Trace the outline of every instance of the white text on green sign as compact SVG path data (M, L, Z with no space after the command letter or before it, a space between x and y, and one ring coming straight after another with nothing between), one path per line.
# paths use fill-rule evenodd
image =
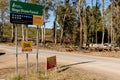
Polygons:
M34 4L21 2L15 1L11 1L10 4L10 12L13 13L25 14L34 15L38 15L42 16L43 12L43 6Z

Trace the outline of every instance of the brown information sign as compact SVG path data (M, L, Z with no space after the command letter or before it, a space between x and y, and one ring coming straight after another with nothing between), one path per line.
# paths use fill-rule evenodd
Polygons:
M48 57L47 60L47 70L50 69L54 68L55 66L56 68L56 56L51 56L53 57Z

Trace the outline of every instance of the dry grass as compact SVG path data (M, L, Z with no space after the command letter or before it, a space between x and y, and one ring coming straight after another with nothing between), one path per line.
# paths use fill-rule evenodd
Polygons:
M93 51L89 50L84 50L86 49L80 50L76 48L74 48L71 46L66 47L66 46L58 44L55 45L54 43L46 43L45 45L39 44L39 48L41 49L54 50L60 52L69 52L77 54L81 54L95 56L107 57L120 58L120 51L99 51L91 50ZM7 43L8 46L15 46L15 44L13 43ZM0 50L0 51L4 51L2 50ZM4 45L5 45L5 44L4 43ZM34 47L35 49L35 46Z
M63 45L58 44L56 45L53 43L46 43L46 45L39 44L39 47L40 49L53 50L60 52L69 52L77 54L81 54L95 56L107 57L120 58L120 51L99 51L91 50L93 51L82 49L84 50L80 50L69 46L70 47L67 47ZM1 44L4 45L11 46L15 46L15 44L13 43L8 43L6 44ZM0 49L0 51L5 52L5 51ZM35 45L34 48L36 47Z
M37 72L36 74L35 69L35 64L31 63L30 65L29 63L29 73L26 77L25 70L25 65L23 65L20 67L19 68L19 76L16 76L15 73L15 68L9 68L1 69L0 72L0 79L11 80L107 80L106 78L99 74L90 72L82 69L72 68L74 67L68 67L66 66L62 67L59 65L56 73L54 69L50 71L49 70L46 77L45 74L45 64L43 63L38 64L41 65L39 68L40 69L38 74Z
M96 51L92 52L88 51L87 52L83 51L81 52L74 52L77 54L81 54L88 55L95 56L108 57L116 58L120 58L120 51L114 52L116 51L106 52L94 52Z
M35 65L36 64L33 63L29 64L29 73L26 77L25 70L26 70L25 68L25 64L20 66L19 69L19 76L16 76L15 72L15 68L10 67L8 68L0 69L0 79L11 80L107 80L106 76L105 78L104 75L92 72L87 71L82 69L79 69L71 67L66 66L62 67L60 66L62 65L58 65L57 73L53 73L55 72L53 71L48 72L48 74L49 75L45 76L45 63L40 63L39 66L40 64L39 71L40 69L39 73L36 73L35 70ZM80 54L91 55L96 56L111 57L120 58L120 53L119 51L115 52L117 51L111 51L107 52L109 51L102 52L88 51L83 51L85 50L80 51L74 50L76 51L72 51L70 52L76 54ZM61 51L59 52L64 51L66 51L67 52L65 47L63 46L57 45L59 46L55 45L57 46L52 45L52 47L48 45L46 46L48 47L44 47L47 49ZM13 46L12 44L8 44L9 46ZM3 51L2 49L1 51Z
M52 44L46 44L44 48L41 46L39 47L43 49L53 50L61 52L68 52L77 54L81 54L95 56L107 57L120 58L120 50L118 51L115 50L111 51L104 51L106 50L101 51L91 50L93 51L89 50L85 50L85 49L80 50L77 48L75 48L71 46L67 46L67 47L63 45L57 44L58 45Z

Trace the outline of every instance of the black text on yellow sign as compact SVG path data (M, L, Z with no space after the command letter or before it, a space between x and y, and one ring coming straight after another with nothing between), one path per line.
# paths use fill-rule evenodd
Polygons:
M23 41L22 44L22 52L31 52L32 50L32 41Z

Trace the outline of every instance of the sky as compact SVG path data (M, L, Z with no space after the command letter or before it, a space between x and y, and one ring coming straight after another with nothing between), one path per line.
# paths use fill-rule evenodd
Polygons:
M49 11L50 16L48 20L47 21L49 22L47 22L45 27L48 28L53 28L53 22L55 17L54 16L54 12L53 11ZM109 0L104 0L105 2L105 9L109 6L107 5L111 5L110 4ZM87 5L92 6L91 0L86 0ZM96 1L97 0L93 0L93 5L95 5ZM100 10L102 11L102 7ZM98 0L100 1L102 0ZM101 3L102 5L102 2ZM42 27L43 27L43 26L42 25Z
M48 28L53 28L53 22L55 17L54 16L54 12L53 11L49 11L50 16L48 20L47 21L49 22L47 22L45 27ZM105 9L109 6L107 5L111 5L110 4L109 0L104 0L105 2ZM86 4L90 6L92 6L91 0L86 0ZM93 0L93 5L95 5L96 1L97 0ZM101 4L103 3L101 1L103 0L98 0L102 3ZM99 9L102 11L102 8ZM32 24L31 26L33 26ZM23 1L24 1L25 0L23 0Z
M55 14L51 11L49 12L51 16L48 20L50 22L46 23L46 28L53 28L54 15ZM110 4L109 0L105 0L105 10ZM86 0L87 4L87 5L91 6L91 0ZM93 5L95 5L96 1L97 0L94 0ZM103 2L101 2L101 3L102 3ZM100 0L100 1L101 1L101 0Z

